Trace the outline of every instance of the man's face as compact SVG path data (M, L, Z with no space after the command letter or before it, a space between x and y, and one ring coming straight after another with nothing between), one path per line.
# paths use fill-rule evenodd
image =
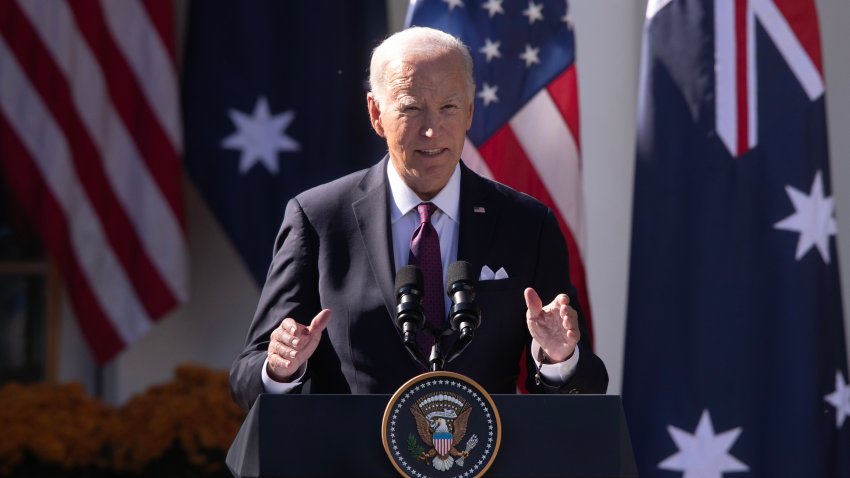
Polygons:
M424 58L408 58L396 60L387 65L384 89L385 98L379 103L371 92L367 97L371 122L376 132L386 139L391 161L408 186L424 200L431 199L446 185L461 155L467 130L471 126L473 106L468 94L462 57L455 53Z

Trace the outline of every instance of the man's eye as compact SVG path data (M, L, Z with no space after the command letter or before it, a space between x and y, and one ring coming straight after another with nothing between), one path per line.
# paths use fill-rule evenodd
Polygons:
M420 108L417 106L405 106L403 109L404 112L416 112L420 111Z
M448 105L444 105L443 108L445 110L451 111L459 109L458 108L458 106L454 104L446 104Z

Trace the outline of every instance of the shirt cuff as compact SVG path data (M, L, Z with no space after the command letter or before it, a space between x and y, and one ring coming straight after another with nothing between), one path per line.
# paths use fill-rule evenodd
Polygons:
M296 372L293 379L289 382L277 382L269 376L267 372L268 358L266 358L262 367L262 381L265 393L276 394L285 394L292 391L301 385L304 376L306 372L307 363L302 364Z
M574 375L579 359L579 347L577 345L572 356L563 362L551 364L543 364L536 359L539 356L540 346L534 339L531 345L531 354L542 376L549 385L563 385Z

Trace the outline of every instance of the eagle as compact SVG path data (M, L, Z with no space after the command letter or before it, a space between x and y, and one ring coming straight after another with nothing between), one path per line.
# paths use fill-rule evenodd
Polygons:
M431 459L433 466L440 471L445 471L452 467L456 458L469 456L469 451L460 451L456 448L465 436L469 417L472 409L468 406L463 409L453 421L449 422L444 418L440 417L430 421L417 406L411 406L410 409L416 421L417 432L420 438L430 449L420 454L417 458L424 461ZM450 440L450 446L440 446L434 443L440 440ZM438 447L445 452L439 451Z

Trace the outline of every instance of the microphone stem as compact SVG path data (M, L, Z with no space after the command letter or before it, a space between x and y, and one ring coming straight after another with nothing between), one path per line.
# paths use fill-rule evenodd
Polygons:
M403 334L403 343L407 345L415 343L416 339L416 337L415 333L409 331L405 331Z
M431 352L430 359L429 359L431 366L431 371L439 371L443 370L444 364L444 359L442 355L440 344L440 336L435 334L435 342Z

